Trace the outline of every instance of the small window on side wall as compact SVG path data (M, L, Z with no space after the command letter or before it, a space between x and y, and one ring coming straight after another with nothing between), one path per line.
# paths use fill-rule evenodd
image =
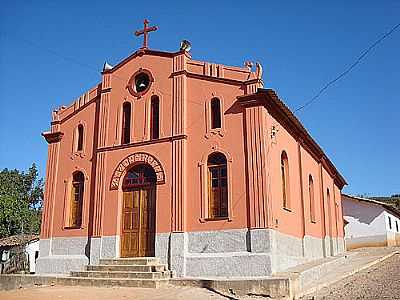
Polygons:
M76 150L79 151L83 151L84 132L84 128L82 124L79 124L77 128L77 145Z
M211 101L211 129L217 129L222 127L221 116L221 104L220 99L216 98L213 98Z
M283 203L283 207L287 209L290 209L290 191L289 170L289 166L288 157L285 151L283 151L281 155L281 173L282 189Z
M315 198L314 183L313 178L310 174L309 177L309 192L310 210L310 218L311 222L316 222L315 209Z
M326 197L327 201L326 199L328 207L332 204L330 204L331 200L329 187L328 189L327 187L326 195L327 199Z

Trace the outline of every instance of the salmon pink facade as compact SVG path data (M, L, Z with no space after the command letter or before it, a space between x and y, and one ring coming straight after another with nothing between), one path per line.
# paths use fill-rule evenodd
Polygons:
M70 105L53 111L51 130L42 134L49 144L46 179L46 187L37 273L65 273L82 269L87 264L98 264L100 258L143 256L157 256L179 277L214 276L256 276L269 275L306 261L344 252L341 194L345 181L320 148L272 89L263 89L261 66L234 67L194 60L188 51L170 52L155 51L144 47L113 67L105 65L100 83L85 93Z

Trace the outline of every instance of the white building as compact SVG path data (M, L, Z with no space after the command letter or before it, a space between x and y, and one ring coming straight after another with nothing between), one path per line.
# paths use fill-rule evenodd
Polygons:
M363 247L386 246L391 246L400 245L400 212L390 205L375 200L363 198L342 194L342 199L343 215L345 222L345 241L347 250Z
M35 235L21 234L0 239L0 273L17 273L23 271L27 271L30 273L35 273L36 260L39 256L39 236ZM22 265L15 260L24 261Z

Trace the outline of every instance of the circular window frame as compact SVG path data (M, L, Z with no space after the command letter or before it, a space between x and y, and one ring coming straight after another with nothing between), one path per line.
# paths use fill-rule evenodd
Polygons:
M154 78L152 74L149 70L141 68L139 68L130 78L127 85L127 88L131 95L132 95L139 98L148 92L151 86L154 81ZM149 78L149 83L146 89L140 92L137 92L135 89L135 78L142 73L146 74Z

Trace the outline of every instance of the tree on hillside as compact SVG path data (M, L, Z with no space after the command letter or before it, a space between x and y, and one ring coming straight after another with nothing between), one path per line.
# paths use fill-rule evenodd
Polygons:
M43 180L39 178L36 165L34 163L25 173L24 171L3 169L0 173L0 238L16 234L25 233L39 233L40 228L41 212L43 197Z

